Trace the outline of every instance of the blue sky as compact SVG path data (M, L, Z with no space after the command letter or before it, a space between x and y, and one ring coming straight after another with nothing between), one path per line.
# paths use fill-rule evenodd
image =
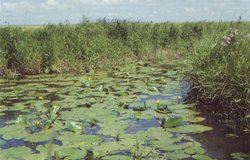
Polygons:
M243 21L250 21L250 0L0 0L0 25L4 25L8 24L13 25L25 25L43 24L65 22L66 20L72 23L79 23L82 19L83 16L87 17L93 20L100 18L114 19L113 18L144 21L163 22L167 21L174 22L199 21L228 21L237 20L240 15Z

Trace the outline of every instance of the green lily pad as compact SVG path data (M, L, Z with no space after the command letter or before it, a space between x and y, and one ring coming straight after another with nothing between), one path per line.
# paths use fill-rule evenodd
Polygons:
M101 144L95 147L94 148L94 155L97 156L105 156L111 154L112 152L119 151L123 151L130 150L130 149L132 146L122 144L118 142L104 142L106 143L101 143Z
M66 121L65 128L66 128L73 132L82 132L83 130L83 124L82 124L78 122Z
M86 155L86 151L75 147L75 148L71 146L66 145L60 146L53 144L54 145L47 144L49 145L41 145L37 147L37 149L40 153L44 154L51 153L51 156L55 156L55 154L60 158L64 158L73 160L84 159L84 158Z
M195 122L195 123L204 121L206 119L203 117L191 117L193 118L189 118L188 121L191 122Z
M212 128L207 126L196 124L191 124L187 125L181 126L174 128L170 128L167 130L171 132L184 133L191 133L195 134L204 132L212 130Z
M181 124L183 122L183 118L181 117L172 117L168 118L166 121L165 118L162 120L161 126L164 128L169 128L174 127Z
M55 136L55 132L52 130L46 130L44 131L43 131L36 133L31 134L23 139L26 141L33 142L43 142L51 140Z
M206 155L201 155L195 154L197 155L193 155L192 158L196 160L212 160L212 158Z
M232 159L237 160L244 160L250 158L250 154L248 154L240 152L235 152L237 153L232 153L231 155Z
M26 156L31 154L31 149L26 147L15 147L17 148L12 148L8 149L0 150L0 159L22 159Z
M3 135L3 137L5 140L16 139L21 139L30 135L25 129L26 128L22 125L16 124L17 125L12 125L6 126L2 128L0 128L0 135Z
M101 159L105 160L131 160L131 157L122 155L114 155L112 156L106 156Z
M48 157L47 153L42 153L38 154L29 154L24 157L25 160L44 160L48 158Z
M81 135L76 133L70 133L66 132L68 133L64 133L64 135L59 136L57 139L62 141L63 145L73 146L77 148L78 147L82 148L86 148L86 147L88 148L98 144L104 140L98 136L92 135L84 135L86 134Z
M186 148L186 146L181 144L175 144L181 142L181 138L167 138L169 139L165 139L157 140L153 141L152 143L154 147L159 148L162 150L167 151L173 151L182 150Z
M177 151L173 152L168 152L164 155L164 159L177 160L187 159L190 158L190 155L186 154L181 151Z
M199 154L199 155L204 154L205 154L205 150L202 148L201 147L201 146L200 146L195 145L191 146L187 148L185 148L184 152L190 155Z

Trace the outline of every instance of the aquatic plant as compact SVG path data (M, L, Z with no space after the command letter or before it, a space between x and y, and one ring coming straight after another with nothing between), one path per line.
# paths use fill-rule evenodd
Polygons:
M160 99L158 99L156 100L157 108L156 107L155 111L162 114L167 114L172 112L168 109L168 105L166 104L162 104L161 106L160 101Z
M183 118L179 116L173 116L175 117L170 117L166 120L167 119L163 118L161 123L161 127L165 128L169 128L174 127L179 125L183 122Z
M117 68L117 74L111 75L106 72L89 73L84 76L52 75L32 76L24 79L8 81L9 80L0 80L1 89L5 92L0 92L1 102L0 115L8 115L12 119L6 119L4 123L0 122L1 127L0 130L0 159L14 159L18 156L23 159L93 159L171 159L191 158L195 152L198 156L205 156L207 152L202 152L202 146L195 143L199 143L188 135L196 134L211 130L211 128L196 124L203 120L197 111L192 110L193 106L185 104L177 104L176 100L179 93L179 82L172 79L177 74L168 70L168 74L163 73L167 71L158 64L148 66L131 64L132 65ZM157 104L155 98L161 96L158 108L163 111L165 107L170 110L172 114L163 114L155 111ZM12 141L22 142L18 148L24 153L17 152L13 147L17 146L8 147ZM182 117L183 121L178 123L170 122L171 117ZM150 77L150 84L147 86L143 81L144 77ZM83 84L90 81L92 87L84 87ZM165 117L167 125L161 125L161 121ZM148 90L154 86L161 91ZM161 79L165 79L166 83L160 83ZM103 89L108 88L108 93ZM181 135L176 138L176 134ZM138 111L134 110L137 107Z

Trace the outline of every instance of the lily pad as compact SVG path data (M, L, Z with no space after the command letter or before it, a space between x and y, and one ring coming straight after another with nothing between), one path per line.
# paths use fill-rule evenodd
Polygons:
M66 121L65 128L66 128L71 131L74 132L79 132L83 131L83 124L82 124L78 122Z
M51 140L55 136L55 132L52 130L46 130L44 131L43 131L36 133L31 134L23 139L26 141L33 142L42 142Z
M60 136L57 139L62 141L63 145L67 145L73 147L88 148L98 144L104 140L98 136L94 135L84 135L86 134L81 135L76 133L71 133L65 132L67 133L63 133L65 134Z
M161 124L161 126L164 128L169 128L174 127L181 124L183 122L183 118L181 117L170 117L170 119L169 117L166 121L164 117Z
M101 159L105 160L131 160L131 157L123 155L114 155L112 156L106 156Z
M5 140L16 139L21 139L30 135L25 129L26 128L22 125L16 124L17 125L12 125L6 126L2 128L0 128L0 135L2 135Z
M245 153L239 152L235 152L237 153L232 153L231 155L232 159L237 160L244 160L250 158L250 153L249 155Z
M105 156L111 154L112 152L119 151L123 151L130 150L130 149L132 146L122 144L118 142L107 142L103 143L99 145L94 148L94 155L97 156Z
M0 159L24 159L24 157L31 154L31 149L23 146L21 147L12 148L8 149L0 150Z
M200 154L205 154L205 150L202 148L201 147L201 146L200 146L195 145L191 146L187 148L186 147L184 151L186 151L184 152L190 155L194 155L197 154L202 155Z
M192 158L196 160L214 160L212 158L206 155L201 155L195 154L197 155L193 155Z
M187 159L190 158L190 155L186 154L181 151L177 151L173 152L167 152L165 155L164 159L177 160Z
M51 153L51 156L55 156L55 154L60 158L64 158L73 160L84 159L84 158L86 155L86 151L78 148L75 148L71 146L66 145L60 146L53 144L52 145L48 144L49 145L41 145L37 147L37 149L40 153L44 154Z
M184 133L190 133L195 134L204 132L212 130L212 128L207 126L196 124L191 124L187 125L181 126L174 128L170 128L167 130L171 132Z

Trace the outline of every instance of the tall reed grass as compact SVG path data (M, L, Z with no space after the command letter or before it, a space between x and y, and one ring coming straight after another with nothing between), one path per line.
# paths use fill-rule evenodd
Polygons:
M194 39L202 39L203 24L199 23L187 23L183 24L165 23L156 23L134 22L123 20L111 20L101 19L94 22L85 19L82 23L76 25L64 24L55 25L51 24L39 27L15 27L11 26L5 27L0 27L0 76L12 72L23 74L59 73L75 72L80 73L100 68L110 67L114 65L120 65L126 63L130 63L131 60L150 60L155 62L157 58L163 60L162 53L171 52L174 56L176 49L180 52L186 50Z
M250 53L249 23L238 23L224 24L219 24L214 28L214 32L211 33L207 32L205 38L195 44L193 51L189 56L189 62L191 70L187 71L187 78L191 81L193 86L192 91L192 96L193 100L197 101L204 106L208 104L207 109L212 113L222 118L222 121L237 132L249 132L250 122Z

